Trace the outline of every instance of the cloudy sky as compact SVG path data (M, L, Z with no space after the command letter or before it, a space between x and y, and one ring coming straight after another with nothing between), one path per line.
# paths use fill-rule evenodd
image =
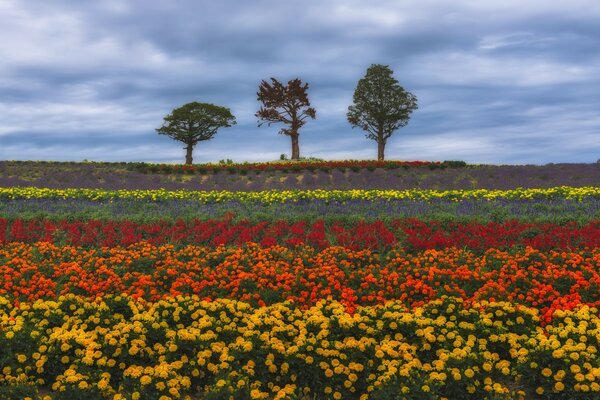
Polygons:
M290 138L278 134L279 125L257 127L257 90L261 80L275 77L282 81L298 77L309 84L309 96L318 116L300 131L301 156L331 159L375 159L377 145L347 123L345 116L357 83L371 63L388 64L403 87L417 96L420 105L407 126L398 130L385 147L387 159L422 160L463 160L474 163L510 164L521 163L596 162L600 156L600 2L596 0L549 1L545 0L254 0L188 0L166 1L132 0L0 0L0 159L36 160L184 162L183 144L155 133L170 110L192 100L230 107L239 124L220 130L213 140L199 143L194 151L194 163L232 159L236 161L273 160L290 153Z

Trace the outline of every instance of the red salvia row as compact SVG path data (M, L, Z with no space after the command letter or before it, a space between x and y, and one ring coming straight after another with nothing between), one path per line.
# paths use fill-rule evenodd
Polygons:
M499 223L470 223L430 221L426 222L414 219L395 220L387 223L382 221L358 222L351 224L336 222L326 224L324 220L291 222L281 220L270 222L233 221L230 217L217 220L179 220L174 222L160 221L149 223L139 223L128 221L79 220L75 221L63 220L56 221L40 219L25 220L19 219L9 220L0 218L0 243L20 242L31 243L41 241L79 246L125 246L141 241L146 241L152 244L191 244L207 246L230 245L238 246L251 242L258 243L264 247L279 245L291 246L308 245L320 249L332 246L341 246L354 250L367 249L377 251L386 251L393 248L402 248L408 251L454 247L483 251L490 248L507 248L515 246L528 246L540 250L600 247L600 220L582 225L572 222L561 225L549 223L542 224L514 221Z

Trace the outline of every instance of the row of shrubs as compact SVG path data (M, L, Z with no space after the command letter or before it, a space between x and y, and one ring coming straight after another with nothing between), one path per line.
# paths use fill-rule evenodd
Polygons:
M446 161L440 162L418 161L358 161L354 160L342 161L308 161L265 163L234 163L230 160L223 160L218 163L196 164L191 165L181 164L158 164L139 162L127 163L127 168L133 170L145 173L183 173L192 174L216 173L222 171L228 171L232 173L246 173L250 171L280 171L284 172L297 171L329 171L333 169L357 171L364 169L373 171L378 168L387 169L393 169L404 168L404 169L425 167L431 169L459 168L468 166L465 161Z

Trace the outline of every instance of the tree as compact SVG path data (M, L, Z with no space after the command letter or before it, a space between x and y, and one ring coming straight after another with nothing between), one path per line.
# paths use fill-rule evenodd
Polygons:
M365 77L359 80L353 96L353 103L348 109L347 117L350 124L366 131L365 137L377 141L378 145L378 160L384 160L384 152L387 141L397 129L407 124L411 114L417 107L417 97L405 90L393 76L393 72L387 65L373 64L367 70Z
M291 160L299 159L300 155L299 148L299 130L305 123L307 118L315 119L316 115L315 109L310 107L310 103L307 95L308 83L302 84L301 80L297 78L289 81L286 87L276 79L271 77L271 84L263 80L257 93L257 99L264 104L255 115L259 120L258 125L259 127L266 123L270 126L273 123L281 122L289 126L287 128L283 128L278 132L291 137L292 147L292 151Z
M158 134L163 134L186 144L184 148L186 151L186 164L192 164L192 154L193 148L198 142L212 139L220 127L229 127L236 124L235 118L227 108L207 103L191 102L173 110L171 113L164 117L164 125L157 129Z

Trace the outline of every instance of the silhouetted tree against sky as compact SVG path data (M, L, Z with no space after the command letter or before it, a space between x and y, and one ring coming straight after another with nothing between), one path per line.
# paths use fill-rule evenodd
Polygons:
M236 124L235 118L228 108L207 103L191 102L173 110L171 113L164 117L164 125L157 129L157 133L166 135L178 141L185 143L186 157L185 164L192 164L192 154L193 148L198 142L212 139L220 127L229 127Z
M350 124L366 131L365 137L377 141L378 145L378 160L384 160L384 152L387 141L397 129L407 124L411 114L417 107L417 100L416 96L405 90L393 76L393 72L388 66L379 64L372 64L367 70L365 77L359 80L353 96L353 103L348 109L347 117Z
M264 80L260 84L257 94L257 99L263 104L259 111L254 115L259 118L258 126L260 127L266 122L269 126L273 123L278 123L280 122L288 126L278 132L291 137L292 147L292 152L291 159L299 159L300 155L299 146L299 130L305 123L308 118L316 119L316 110L310 106L310 102L307 95L308 83L302 84L301 80L297 78L289 81L286 87L276 79L271 77L271 84Z

